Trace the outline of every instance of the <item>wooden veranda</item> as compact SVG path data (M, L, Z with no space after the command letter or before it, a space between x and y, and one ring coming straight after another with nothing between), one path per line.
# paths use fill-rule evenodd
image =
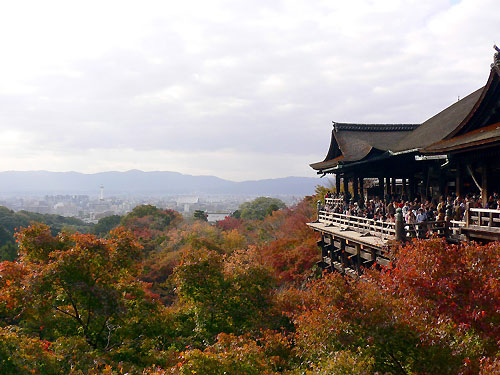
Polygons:
M362 206L368 199L376 197L387 204L394 199L413 202L432 202L457 198L461 201L476 202L481 207L466 206L463 221L451 220L451 214L447 214L447 221L433 221L408 225L397 219L395 223L379 221L320 210L317 222L308 224L312 229L321 233L322 266L358 276L363 267L375 264L386 265L390 262L390 249L397 244L412 238L434 235L443 236L450 242L471 241L500 241L500 146L500 52L496 52L491 65L487 84L420 124L351 124L334 122L329 149L324 160L310 165L319 175L335 174L335 193L344 192L346 201L357 202ZM367 189L367 178L373 186Z
M361 217L330 212L323 210L318 211L318 221L306 224L312 229L322 234L318 244L322 252L322 259L320 264L322 268L343 273L356 278L363 272L363 268L370 267L374 265L388 266L391 260L391 249L415 238L427 238L431 236L445 237L449 242L473 241L500 241L500 210L472 208L467 207L464 221L448 220L440 221L431 221L415 224L402 223L398 226L396 222L385 222ZM334 199L326 198L327 203L334 204Z

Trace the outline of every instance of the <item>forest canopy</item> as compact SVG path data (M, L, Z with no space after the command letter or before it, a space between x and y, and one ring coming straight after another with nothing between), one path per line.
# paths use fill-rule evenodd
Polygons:
M119 220L113 218L102 224L112 229L99 235L80 233L63 228L57 233L46 224L32 223L16 233L18 260L0 262L0 374L285 374L289 375L350 374L494 374L500 372L500 270L500 247L498 243L449 245L441 239L418 240L396 250L390 267L368 270L360 280L352 280L337 274L322 273L316 265L320 258L316 234L305 225L315 219L315 203L319 197L308 197L291 208L273 209L262 218L228 217L214 225L201 220L185 220L175 211L143 205Z
M249 220L254 219L263 220L267 216L271 215L275 211L285 208L287 206L279 199L275 198L263 197L259 197L252 201L243 203L233 215L234 217Z

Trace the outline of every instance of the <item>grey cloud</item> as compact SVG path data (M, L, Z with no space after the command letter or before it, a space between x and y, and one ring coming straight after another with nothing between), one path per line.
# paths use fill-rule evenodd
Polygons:
M68 63L59 71L55 69L29 82L37 89L26 95L0 96L0 130L12 127L33 134L37 147L65 152L115 148L132 149L141 151L164 150L193 153L232 149L242 153L261 153L272 156L292 153L309 157L315 153L320 159L326 151L332 121L367 122L420 122L447 106L459 95L464 96L484 83L488 66L468 57L483 52L467 44L486 41L473 32L473 26L482 23L481 32L495 30L490 17L485 23L478 17L469 19L468 34L459 30L462 41L453 40L449 48L439 35L449 36L446 32L435 28L434 23L463 17L453 13L445 2L419 2L414 12L400 8L379 9L371 3L367 5L368 13L359 4L359 15L353 16L344 9L324 2L316 7L299 1L295 10L286 2L224 2L225 20L212 19L195 11L189 21L199 29L200 45L198 50L188 45L179 25L184 20L161 14L153 16L149 31L140 42L129 47L111 48L99 58L82 58ZM478 73L464 74L471 65ZM465 54L454 49L466 45ZM485 48L488 59L493 52ZM316 160L303 160L305 164Z

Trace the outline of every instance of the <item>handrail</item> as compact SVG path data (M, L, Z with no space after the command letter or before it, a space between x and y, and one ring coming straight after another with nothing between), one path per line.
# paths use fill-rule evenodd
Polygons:
M343 198L336 198L328 197L330 198L325 198L325 203L328 204L343 204L344 200Z
M395 224L390 222L384 222L357 216L356 216L324 211L320 211L319 220L327 224L337 224L345 227L342 229L350 229L360 233L368 233L375 236L383 238L389 238L395 236Z
M405 233L407 238L424 238L428 233L431 234L445 235L446 231L446 227L447 223L443 220L439 221L426 221L419 223L404 223Z
M496 228L500 227L500 210L498 209L471 208L468 208L465 215L466 221L465 228L472 226L477 226L485 228Z
M458 239L466 233L467 229L480 230L484 232L498 233L500 230L500 209L467 208L465 212L464 221L457 220L437 221L427 221L419 223L404 223L400 230L401 232L396 233L396 224L393 222L388 222L323 210L319 210L318 221L327 225L332 225L336 226L341 230L351 230L359 233L363 235L368 235L380 238L384 240L391 240L395 239L402 240L413 238L423 238L430 234L435 234L453 239ZM327 198L327 203L338 202L343 202L342 198Z
M396 224L393 222L387 222L356 216L326 211L322 209L319 216L319 221L327 224L340 226L343 230L349 229L360 233L367 234L385 239L394 239L396 236ZM425 237L429 233L434 233L440 235L445 235L447 223L443 221L430 221L419 223L404 223L405 238Z
M494 209L476 208L470 208L469 210L472 212L493 213L500 214L500 209Z

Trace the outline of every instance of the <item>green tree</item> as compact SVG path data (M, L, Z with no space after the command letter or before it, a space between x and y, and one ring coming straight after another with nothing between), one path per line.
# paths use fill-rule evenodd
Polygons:
M275 211L285 208L286 206L282 201L276 198L260 197L251 202L246 202L241 205L238 209L241 219L256 219L261 220L270 215Z
M14 261L18 256L18 251L16 244L10 241L1 246L0 249L0 262L3 261Z
M174 225L182 221L182 217L177 211L168 209L162 210L152 205L141 205L135 207L133 210L122 218L121 224L135 232L137 230L141 230L145 229L150 230L162 231L166 229L170 226Z
M89 231L90 226L77 218L67 217L49 214L42 214L25 211L14 212L6 207L0 206L0 261L7 260L11 261L17 259L17 248L14 243L14 234L18 228L29 226L33 222L39 222L47 224L50 228L53 236L63 230L72 231L78 231L84 233Z
M3 375L52 375L61 374L58 358L50 349L50 342L38 340L34 338L27 337L20 332L21 330L14 327L0 327L0 373Z
M185 253L180 263L174 271L177 290L181 300L193 311L196 336L205 342L212 342L217 334L222 332L239 334L251 331L257 331L270 323L273 319L272 307L274 280L270 270L258 264L252 252L238 251L234 253L225 261L223 256L215 251L202 249L191 249Z
M208 221L208 215L202 210L195 210L193 216L194 219L204 221Z
M122 217L119 215L112 215L103 218L99 220L97 224L93 227L93 233L99 236L105 235L115 228L120 224Z

